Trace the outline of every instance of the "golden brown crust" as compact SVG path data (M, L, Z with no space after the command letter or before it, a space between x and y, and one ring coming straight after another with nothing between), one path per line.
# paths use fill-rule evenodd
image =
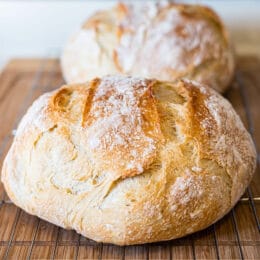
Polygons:
M82 84L65 86L53 92L45 94L35 101L20 123L13 143L5 159L2 172L2 180L9 196L16 204L28 212L65 228L71 228L93 240L123 245L144 243L177 238L204 228L215 222L231 209L243 193L253 175L256 158L256 153L251 139L229 102L214 91L197 83L185 80L174 83L119 76L108 76Z
M227 32L218 16L209 8L197 5L188 5L169 3L165 4L157 3L134 5L120 3L111 10L101 11L89 18L80 31L69 42L62 55L62 64L63 74L68 83L87 81L96 76L101 76L109 74L124 74L171 81L185 77L206 84L220 92L224 92L233 77L234 67L234 59L232 49Z

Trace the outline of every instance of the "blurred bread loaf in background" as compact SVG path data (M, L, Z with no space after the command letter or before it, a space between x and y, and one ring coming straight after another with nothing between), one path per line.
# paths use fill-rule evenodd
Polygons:
M122 74L173 81L182 78L192 79L215 88L219 92L225 92L233 76L234 70L234 57L228 34L219 17L209 8L197 5L178 4L167 2L159 2L157 3L148 3L132 4L120 3L111 9L98 12L89 18L78 32L71 37L64 50L61 59L62 70L65 80L69 83L86 81L94 77L110 74Z

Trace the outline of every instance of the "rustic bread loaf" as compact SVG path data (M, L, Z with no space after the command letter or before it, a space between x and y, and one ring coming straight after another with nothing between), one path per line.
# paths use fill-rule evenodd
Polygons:
M214 88L219 92L224 92L233 77L234 67L234 58L227 32L218 16L210 9L202 6L192 5L185 5L170 3L148 3L143 4L119 4L111 10L103 11L97 13L88 19L81 29L69 41L65 48L61 58L62 69L64 77L68 83L78 83L109 74L122 74L171 81L185 77L208 85Z
M213 90L188 80L184 80L174 83L120 76L107 76L82 84L65 86L53 92L45 94L35 101L21 121L13 143L5 159L2 172L2 180L8 194L13 202L26 211L65 228L74 229L81 234L94 240L122 245L136 244L177 238L204 228L215 222L229 211L244 192L252 177L255 167L256 153L250 136L244 127L240 119L228 101Z

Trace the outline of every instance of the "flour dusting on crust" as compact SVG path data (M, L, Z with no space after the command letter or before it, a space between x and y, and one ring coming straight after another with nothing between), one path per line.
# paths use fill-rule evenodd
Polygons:
M206 60L216 59L222 56L222 50L221 44L213 44L219 42L219 35L205 18L201 19L190 16L189 18L176 8L171 8L171 5L158 5L155 4L147 6L147 12L143 11L145 5L138 8L129 4L127 16L120 25L125 31L116 50L118 54L119 62L124 72L147 77L151 76L158 77L163 80L168 80L171 75L181 76L186 72L188 67L192 68L199 65ZM153 62L146 62L150 60L152 55ZM166 7L170 9L165 12Z
M106 170L113 171L122 170L122 168L131 175L140 173L144 170L155 155L157 142L160 137L160 128L157 121L157 112L152 95L150 87L152 81L135 78L116 76L108 76L103 78L96 90L93 98L86 125L88 138L88 146L93 152L93 159L99 161L102 157ZM114 169L114 163L121 165L119 169Z

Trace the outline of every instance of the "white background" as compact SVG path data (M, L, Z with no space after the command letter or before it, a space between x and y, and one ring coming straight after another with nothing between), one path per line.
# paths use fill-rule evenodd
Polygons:
M10 0L0 0L0 69L10 58L17 57L45 57L48 55L58 56L69 35L78 29L82 22L95 10L111 6L117 1L106 1L60 0L52 1L22 0L18 1ZM247 53L260 55L260 1L241 1L237 0L227 1L200 1L180 1L183 2L188 2L205 4L214 8L223 19L230 31L235 46L238 53Z

